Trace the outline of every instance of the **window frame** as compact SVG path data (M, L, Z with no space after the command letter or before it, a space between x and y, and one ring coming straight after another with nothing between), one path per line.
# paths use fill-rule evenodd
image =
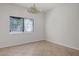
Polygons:
M11 32L10 27L9 25L9 31L11 34L22 33L29 33L34 32L34 19L33 18L29 18L21 17L13 16L9 16L9 21L11 21L10 18L10 17L21 18L23 19L23 31L22 32L18 32L14 31L16 32ZM29 32L24 30L24 20L27 19L31 20L33 24L32 25L32 29L33 27L32 31ZM11 22L9 22L9 23L10 23Z

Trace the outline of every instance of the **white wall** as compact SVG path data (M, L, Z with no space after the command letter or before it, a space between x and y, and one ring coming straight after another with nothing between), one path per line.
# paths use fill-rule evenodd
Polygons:
M10 46L12 46L25 43L31 42L35 41L44 40L45 38L46 37L48 41L63 45L65 45L65 46L77 49L79 49L79 30L78 32L79 28L79 5L77 4L64 4L60 5L57 7L53 9L49 12L47 13L46 18L46 25L44 28L45 22L45 14L41 13L39 14L35 14L37 15L27 13L26 8L21 7L9 4L0 4L0 48ZM16 16L30 18L34 18L34 32L32 33L26 33L10 34L9 31L9 16ZM46 33L44 32L45 30L46 28Z
M9 46L13 46L14 45L26 43L35 41L44 40L44 14L43 13L37 14L36 15L27 13L27 9L22 7L17 6L9 4L0 4L0 48ZM34 32L32 33L25 33L11 34L9 32L9 16L16 16L20 17L33 18L34 20Z
M79 51L79 4L62 4L57 7L53 9L49 12L47 13L46 20L46 33L47 39L48 41L56 43L62 45L76 49L78 49Z

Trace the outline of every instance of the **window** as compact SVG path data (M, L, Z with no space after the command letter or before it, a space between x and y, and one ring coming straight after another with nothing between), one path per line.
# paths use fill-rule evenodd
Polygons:
M33 21L30 19L24 19L24 30L25 32L29 32L33 31Z
M33 20L34 19L26 18L18 17L10 16L10 32L32 32L33 30L34 25L32 24L34 23Z

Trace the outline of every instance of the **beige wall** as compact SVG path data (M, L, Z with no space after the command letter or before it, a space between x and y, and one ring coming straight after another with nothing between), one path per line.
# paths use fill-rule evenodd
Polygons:
M62 4L57 7L53 9L49 12L47 13L46 20L46 32L47 40L51 42L55 42L55 43L63 45L69 47L77 49L79 49L79 4Z
M27 12L26 8L21 7L9 4L0 4L0 48L3 47L11 46L14 45L26 43L36 41L45 39L44 38L44 14L43 13L37 14L36 15L27 13ZM10 34L9 31L9 16L16 16L29 18L33 18L34 20L34 32L30 33L24 33Z

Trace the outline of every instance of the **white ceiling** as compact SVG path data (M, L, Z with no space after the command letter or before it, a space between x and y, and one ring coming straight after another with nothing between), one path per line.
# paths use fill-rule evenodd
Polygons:
M58 5L59 4L53 3L36 3L37 8L41 11L45 12L52 9ZM32 3L17 3L14 5L22 6L28 8L32 6L34 4Z

